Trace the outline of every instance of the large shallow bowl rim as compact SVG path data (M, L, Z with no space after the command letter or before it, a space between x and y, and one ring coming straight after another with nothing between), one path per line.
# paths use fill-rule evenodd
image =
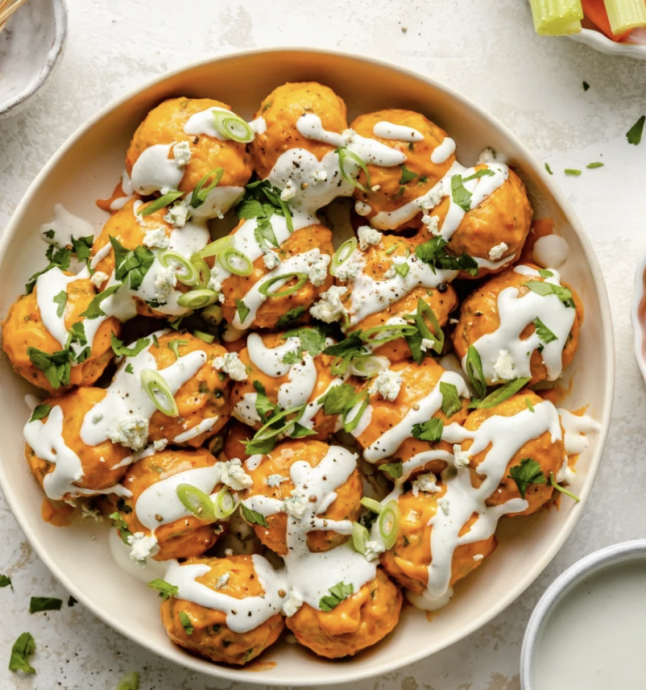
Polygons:
M293 46L288 47L258 48L232 52L203 59L156 77L133 89L103 108L69 136L33 181L14 213L11 220L0 241L0 256L4 254L18 229L18 220L26 207L30 204L41 183L80 137L111 111L120 107L143 91L158 83L213 62L223 62L249 56L258 56L269 53L309 53L341 57L393 70L425 82L431 87L443 91L464 107L473 111L520 150L532 168L535 175L541 179L568 220L582 245L586 260L598 295L605 350L608 354L606 365L607 372L605 384L608 394L602 405L598 421L602 424L597 445L589 465L587 479L580 496L581 501L573 508L559 531L559 536L541 556L526 576L502 599L488 611L454 634L444 638L435 653L459 641L477 630L498 615L529 587L554 557L570 534L579 519L588 496L602 456L608 433L614 389L614 346L608 296L598 260L590 241L564 195L543 169L542 165L520 140L487 112L450 88L413 70L389 61L343 51ZM82 594L50 559L47 550L18 518L20 526L41 559L60 582L84 605L109 626L136 643L174 663L179 662L146 640L135 639L126 625L95 606L92 600ZM284 686L285 680L279 675L252 673L215 665L205 667L205 662L186 655L180 664L194 671L241 683ZM429 653L421 649L401 657L396 663L374 660L369 669L356 670L348 668L344 682L360 680L391 672L427 657ZM289 679L290 685L309 686L326 684L316 673ZM6 482L0 463L0 484L12 512L16 514L12 492Z
M54 41L37 76L25 84L25 88L6 102L0 104L0 115L4 117L10 114L13 109L22 104L39 90L51 75L62 52L67 33L67 13L64 0L51 0L54 13L53 19L54 23ZM69 138L65 143L69 143Z
M593 29L583 28L580 33L572 35L569 38L603 53L608 55L628 57L642 60L646 59L646 45L635 43L619 43L611 40L601 32Z
M646 273L646 253L640 261L635 271L634 284L634 289L631 312L631 318L633 330L633 336L634 356L644 381L646 384L646 360L644 356L644 343L646 336L644 325L640 317L640 309L646 295L645 275Z
M543 625L547 620L554 605L565 592L586 577L604 566L623 561L646 557L646 539L623 542L605 547L586 556L576 562L556 579L545 592L535 607L528 624L524 638L521 653L521 690L532 690L531 677L533 657L537 640Z

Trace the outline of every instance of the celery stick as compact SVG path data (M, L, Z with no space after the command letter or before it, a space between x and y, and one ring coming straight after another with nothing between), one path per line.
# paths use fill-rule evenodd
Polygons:
M536 33L540 35L556 36L561 35L570 35L581 31L581 20L584 16L580 0L530 0Z
M615 35L623 33L639 27L646 26L646 2L643 0L604 0L611 28Z

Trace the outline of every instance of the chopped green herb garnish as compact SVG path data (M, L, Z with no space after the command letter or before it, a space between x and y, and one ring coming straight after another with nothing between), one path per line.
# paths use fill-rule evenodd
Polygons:
M123 518L119 513L115 511L108 516L112 522L112 526L119 530L119 535L123 542L128 545L128 538L132 535L129 529L127 524Z
M637 145L641 142L644 125L646 121L646 116L642 115L626 134L627 139L629 144Z
M343 601L349 597L354 593L354 587L352 583L347 584L340 582L329 589L330 594L322 597L319 603L320 610L327 612L331 611Z
M14 671L22 671L28 674L35 674L36 670L30 665L29 660L31 656L36 650L36 645L33 636L28 632L24 632L16 640L12 648L9 666L9 670Z
M236 307L239 318L241 324L244 323L247 317L250 312L250 310L247 306L243 300L236 299Z
M144 350L150 343L150 338L146 337L140 338L131 346L124 346L123 342L112 333L111 342L112 349L116 356L134 357Z
M567 307L576 308L573 298L572 292L569 289L562 286L547 282L533 281L529 281L523 284L533 292L542 296L554 295L558 297Z
M46 404L38 404L34 409L31 416L29 422L37 421L43 419L48 416L53 406Z
M158 592L163 602L169 598L176 596L178 592L178 587L170 584L164 580L157 578L147 583L147 587Z
M590 87L590 85L585 81L583 81L582 84L584 92L588 90Z
M63 386L69 385L70 381L71 367L69 349L61 350L51 354L39 350L30 346L27 350L27 354L32 364L44 373L52 388L57 389Z
M432 418L426 422L419 424L414 424L412 428L412 434L413 438L424 441L433 442L441 440L444 424L442 420L437 418Z
M537 335L543 343L547 344L554 341L558 339L556 335L539 319L541 318L536 318L534 322L535 327Z
M472 345L468 348L466 362L466 372L473 387L477 395L480 397L486 396L487 390L487 384L480 355L475 346Z
M68 298L68 294L64 289L59 293L53 297L53 302L58 305L56 313L57 317L62 317L64 313Z
M106 315L104 311L100 307L101 303L107 298L114 294L122 285L122 283L118 283L107 288L98 294L93 298L85 312L80 315L88 319L94 319Z
M276 325L276 329L281 329L286 327L290 325L296 321L302 316L305 311L305 307L299 306L290 310L279 318Z
M72 251L76 256L79 262L84 262L88 263L90 260L91 250L94 240L94 235L77 238L73 237L71 238L72 246Z
M150 249L140 245L133 250L125 248L114 236L109 237L115 256L115 279L122 282L129 280L130 289L134 291L138 290L142 283L145 276L155 260L155 256Z
M580 502L580 497L566 489L557 483L554 476L553 472L550 472L550 483L552 487L561 493L565 494L576 502Z
M564 171L565 174L571 176L579 176L583 173L582 172L581 170L575 169L566 168Z
M184 346L188 344L188 340L182 339L176 339L167 343L167 347L175 354L177 360L180 358L179 347Z
M71 260L71 250L63 248L57 248L53 245L50 245L46 252L46 257L49 261L49 265L44 269L36 273L30 278L25 287L27 294L31 294L36 284L38 277L53 268L57 267L64 271L69 268Z
M539 463L535 460L531 458L524 458L519 465L511 467L509 477L514 480L518 488L523 500L527 489L530 484L544 484L546 479Z
M419 175L410 170L403 164L400 166L401 170L401 176L399 182L400 185L403 185L419 177Z
M122 678L117 687L116 690L138 690L139 686L139 674L135 672L128 674Z
M30 614L41 612L54 611L60 610L63 602L60 598L42 597L31 597L29 609Z
M530 411L531 412L535 412L535 411L534 407L529 397L526 397L525 400L527 407Z
M399 462L386 463L378 465L378 469L387 474L393 481L402 477L403 471L403 464L400 460Z
M532 379L529 377L523 377L514 379L506 383L495 390L489 395L482 400L473 400L469 406L472 409L488 409L500 404L508 399L524 387Z
M194 630L191 620L187 613L183 611L180 611L179 614L180 621L185 632L189 636L193 634Z
M170 191L155 200L144 208L138 209L138 214L145 217L154 213L159 210L168 206L182 196L184 192L178 191Z
M13 589L11 578L6 575L2 574L0 574L0 588L3 588L9 586Z
M604 163L600 162L591 162L593 163L589 163L586 167L589 169L594 169L599 168L604 166Z
M547 172L551 175L553 175L553 172L551 168L547 162L545 164L545 168Z
M402 262L397 264L394 264L394 268L397 273L403 278L407 276L410 270L410 265L406 262Z
M446 417L450 417L458 412L462 409L462 403L457 388L454 384L448 383L441 381L439 385L440 392L442 396L442 410Z
M478 273L479 268L477 261L470 256L466 254L456 257L449 253L446 249L447 243L443 237L437 236L415 248L415 254L418 259L430 265L433 270L439 269L460 271L461 270L475 277Z
M125 368L125 372L129 374L134 374L134 369L132 363L128 363Z
M267 521L264 515L247 507L244 503L241 503L240 506L242 514L244 518L248 523L252 524L256 524L260 525L264 527L268 527Z

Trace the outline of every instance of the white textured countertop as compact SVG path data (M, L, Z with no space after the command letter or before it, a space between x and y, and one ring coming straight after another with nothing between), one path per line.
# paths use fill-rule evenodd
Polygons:
M518 135L541 160L548 161L592 239L604 270L613 311L618 371L613 426L601 470L582 519L555 561L521 599L479 632L438 655L389 676L352 684L353 690L517 690L520 646L526 622L539 596L558 573L585 554L610 543L644 536L646 465L641 454L646 438L643 421L645 392L633 359L629 316L633 271L646 247L646 139L639 148L628 145L624 134L646 109L646 62L607 57L566 39L541 39L534 35L527 5L523 0L373 0L353 3L348 0L227 0L138 0L69 0L69 34L66 52L45 93L17 118L0 122L0 228L5 228L11 213L34 177L63 140L96 111L121 94L166 71L205 57L253 47L306 45L340 49L389 59L446 83L492 113ZM232 686L170 665L116 634L79 605L56 612L29 616L29 596L67 596L32 550L0 498L0 571L12 575L15 591L0 590L3 618L0 633L0 688L46 690L112 690L126 671L140 671L142 690L203 690ZM36 677L26 677L8 672L9 650L18 633L29 629L37 640ZM579 178L564 176L563 168L583 168L591 161L604 161L605 168L584 171Z

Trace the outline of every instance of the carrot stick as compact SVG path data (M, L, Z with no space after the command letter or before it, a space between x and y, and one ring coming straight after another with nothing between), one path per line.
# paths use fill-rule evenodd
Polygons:
M604 0L582 0L582 4L585 17L591 21L602 33L615 42L623 42L630 32L626 32L622 34L618 35L613 34L605 7Z

